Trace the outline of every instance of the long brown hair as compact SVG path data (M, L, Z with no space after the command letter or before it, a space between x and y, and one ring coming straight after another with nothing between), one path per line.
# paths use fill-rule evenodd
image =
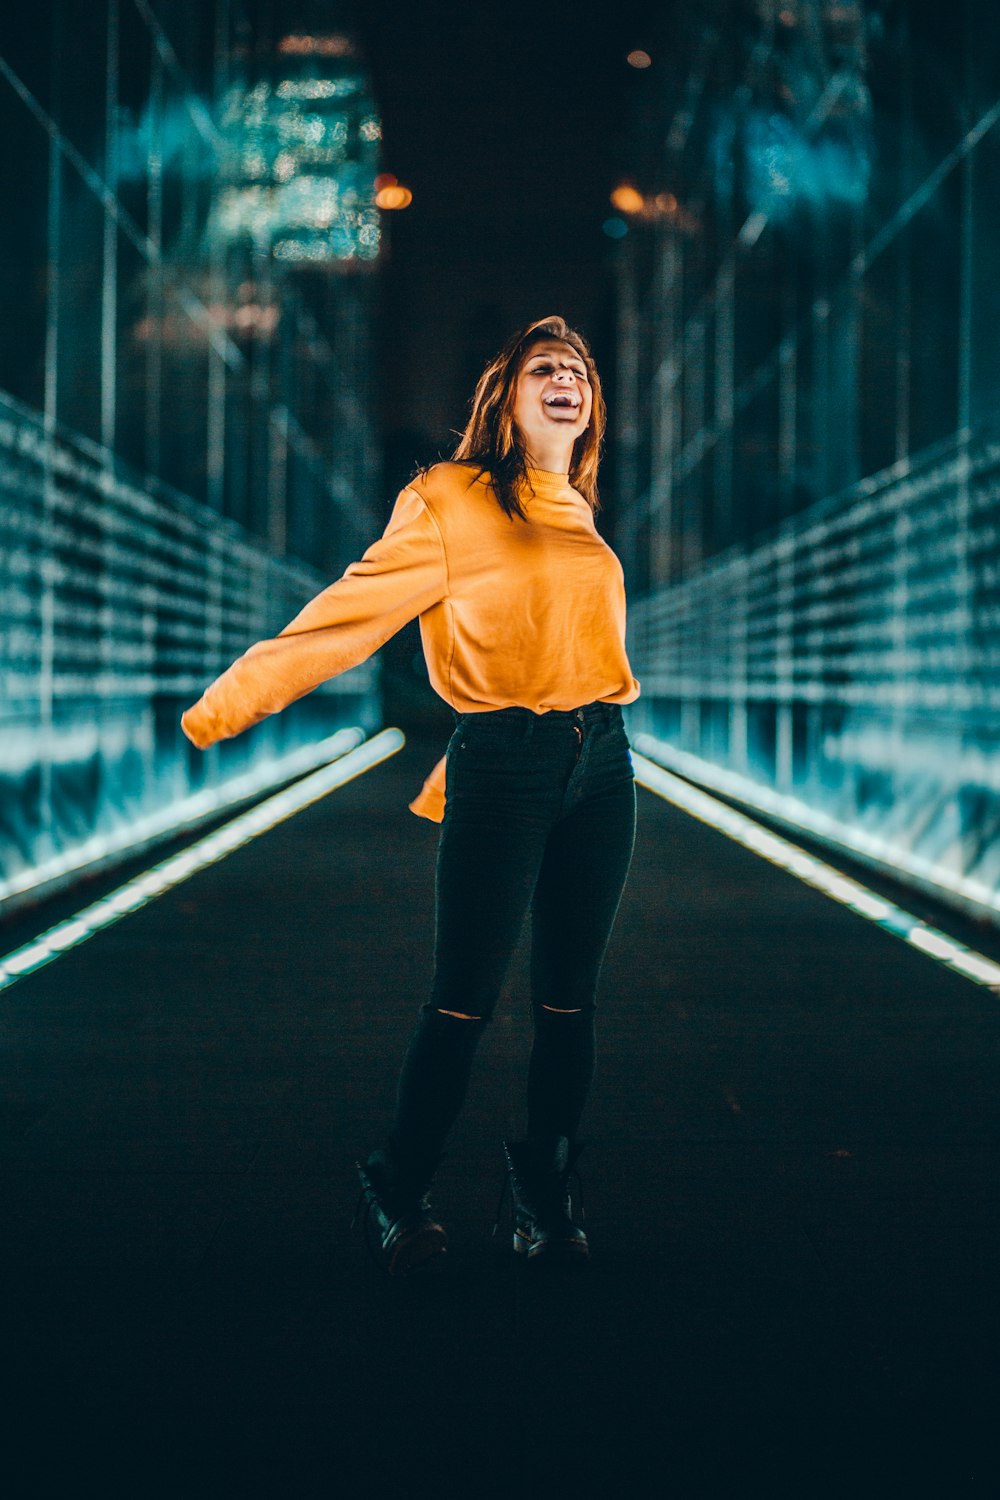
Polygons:
M595 512L599 507L597 475L606 420L606 409L594 360L586 340L560 317L554 315L535 321L511 337L481 375L475 390L469 420L452 460L477 464L480 474L488 472L497 501L508 516L526 518L518 491L528 480L528 462L524 441L514 419L517 381L522 364L534 344L546 339L558 340L571 346L584 362L593 395L590 425L573 443L568 482L585 497Z

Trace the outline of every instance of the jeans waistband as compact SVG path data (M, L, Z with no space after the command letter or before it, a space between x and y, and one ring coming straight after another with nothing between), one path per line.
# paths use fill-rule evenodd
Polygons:
M610 723L621 719L621 705L600 701L595 701L570 710L549 710L541 713L519 706L462 714L455 711L456 723L469 720L505 723L579 722L585 725L596 723Z

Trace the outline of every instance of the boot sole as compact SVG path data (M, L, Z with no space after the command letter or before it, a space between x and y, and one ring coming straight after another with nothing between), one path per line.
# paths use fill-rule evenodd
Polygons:
M382 1262L389 1275L404 1275L423 1266L446 1252L447 1235L443 1227L429 1216L417 1221L408 1229L402 1229L396 1234L380 1204L377 1190L365 1166L359 1160L355 1164L362 1186L362 1197L380 1230Z
M408 1274L425 1266L437 1257L447 1252L447 1234L441 1225L427 1224L403 1235L385 1251L387 1273L396 1276Z
M586 1241L568 1241L564 1242L548 1242L531 1246L527 1251L526 1258L527 1262L536 1267L566 1268L585 1266L590 1258L590 1250Z
M515 1230L512 1243L514 1254L522 1261L530 1261L533 1265L546 1264L563 1266L585 1264L590 1258L589 1244L585 1241L548 1242L540 1245L535 1245L531 1238Z

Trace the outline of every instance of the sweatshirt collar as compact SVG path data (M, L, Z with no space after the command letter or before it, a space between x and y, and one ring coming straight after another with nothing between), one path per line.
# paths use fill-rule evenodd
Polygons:
M553 497L564 493L576 494L570 482L568 474L549 471L528 466L526 473L529 487L536 495Z

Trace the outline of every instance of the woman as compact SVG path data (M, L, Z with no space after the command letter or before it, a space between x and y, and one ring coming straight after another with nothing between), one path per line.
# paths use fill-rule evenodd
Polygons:
M370 655L417 615L431 683L458 715L445 761L433 772L412 810L440 822L434 979L403 1063L389 1143L358 1170L380 1229L384 1261L391 1274L403 1274L445 1250L446 1232L431 1214L426 1195L448 1134L463 1104L476 1045L492 1014L527 910L532 912L531 995L534 1035L528 1075L526 1140L504 1143L515 1208L515 1249L537 1260L579 1262L590 1254L585 1234L572 1220L567 1181L579 1150L576 1134L594 1069L594 1009L598 976L630 862L635 822L634 784L620 706L639 696L624 649L625 600L621 565L595 531L596 480L605 414L597 370L585 340L559 317L548 317L515 335L480 377L469 423L452 461L424 471L400 494L383 537L272 640L257 643L218 679L181 719L186 734L200 748L240 732Z

